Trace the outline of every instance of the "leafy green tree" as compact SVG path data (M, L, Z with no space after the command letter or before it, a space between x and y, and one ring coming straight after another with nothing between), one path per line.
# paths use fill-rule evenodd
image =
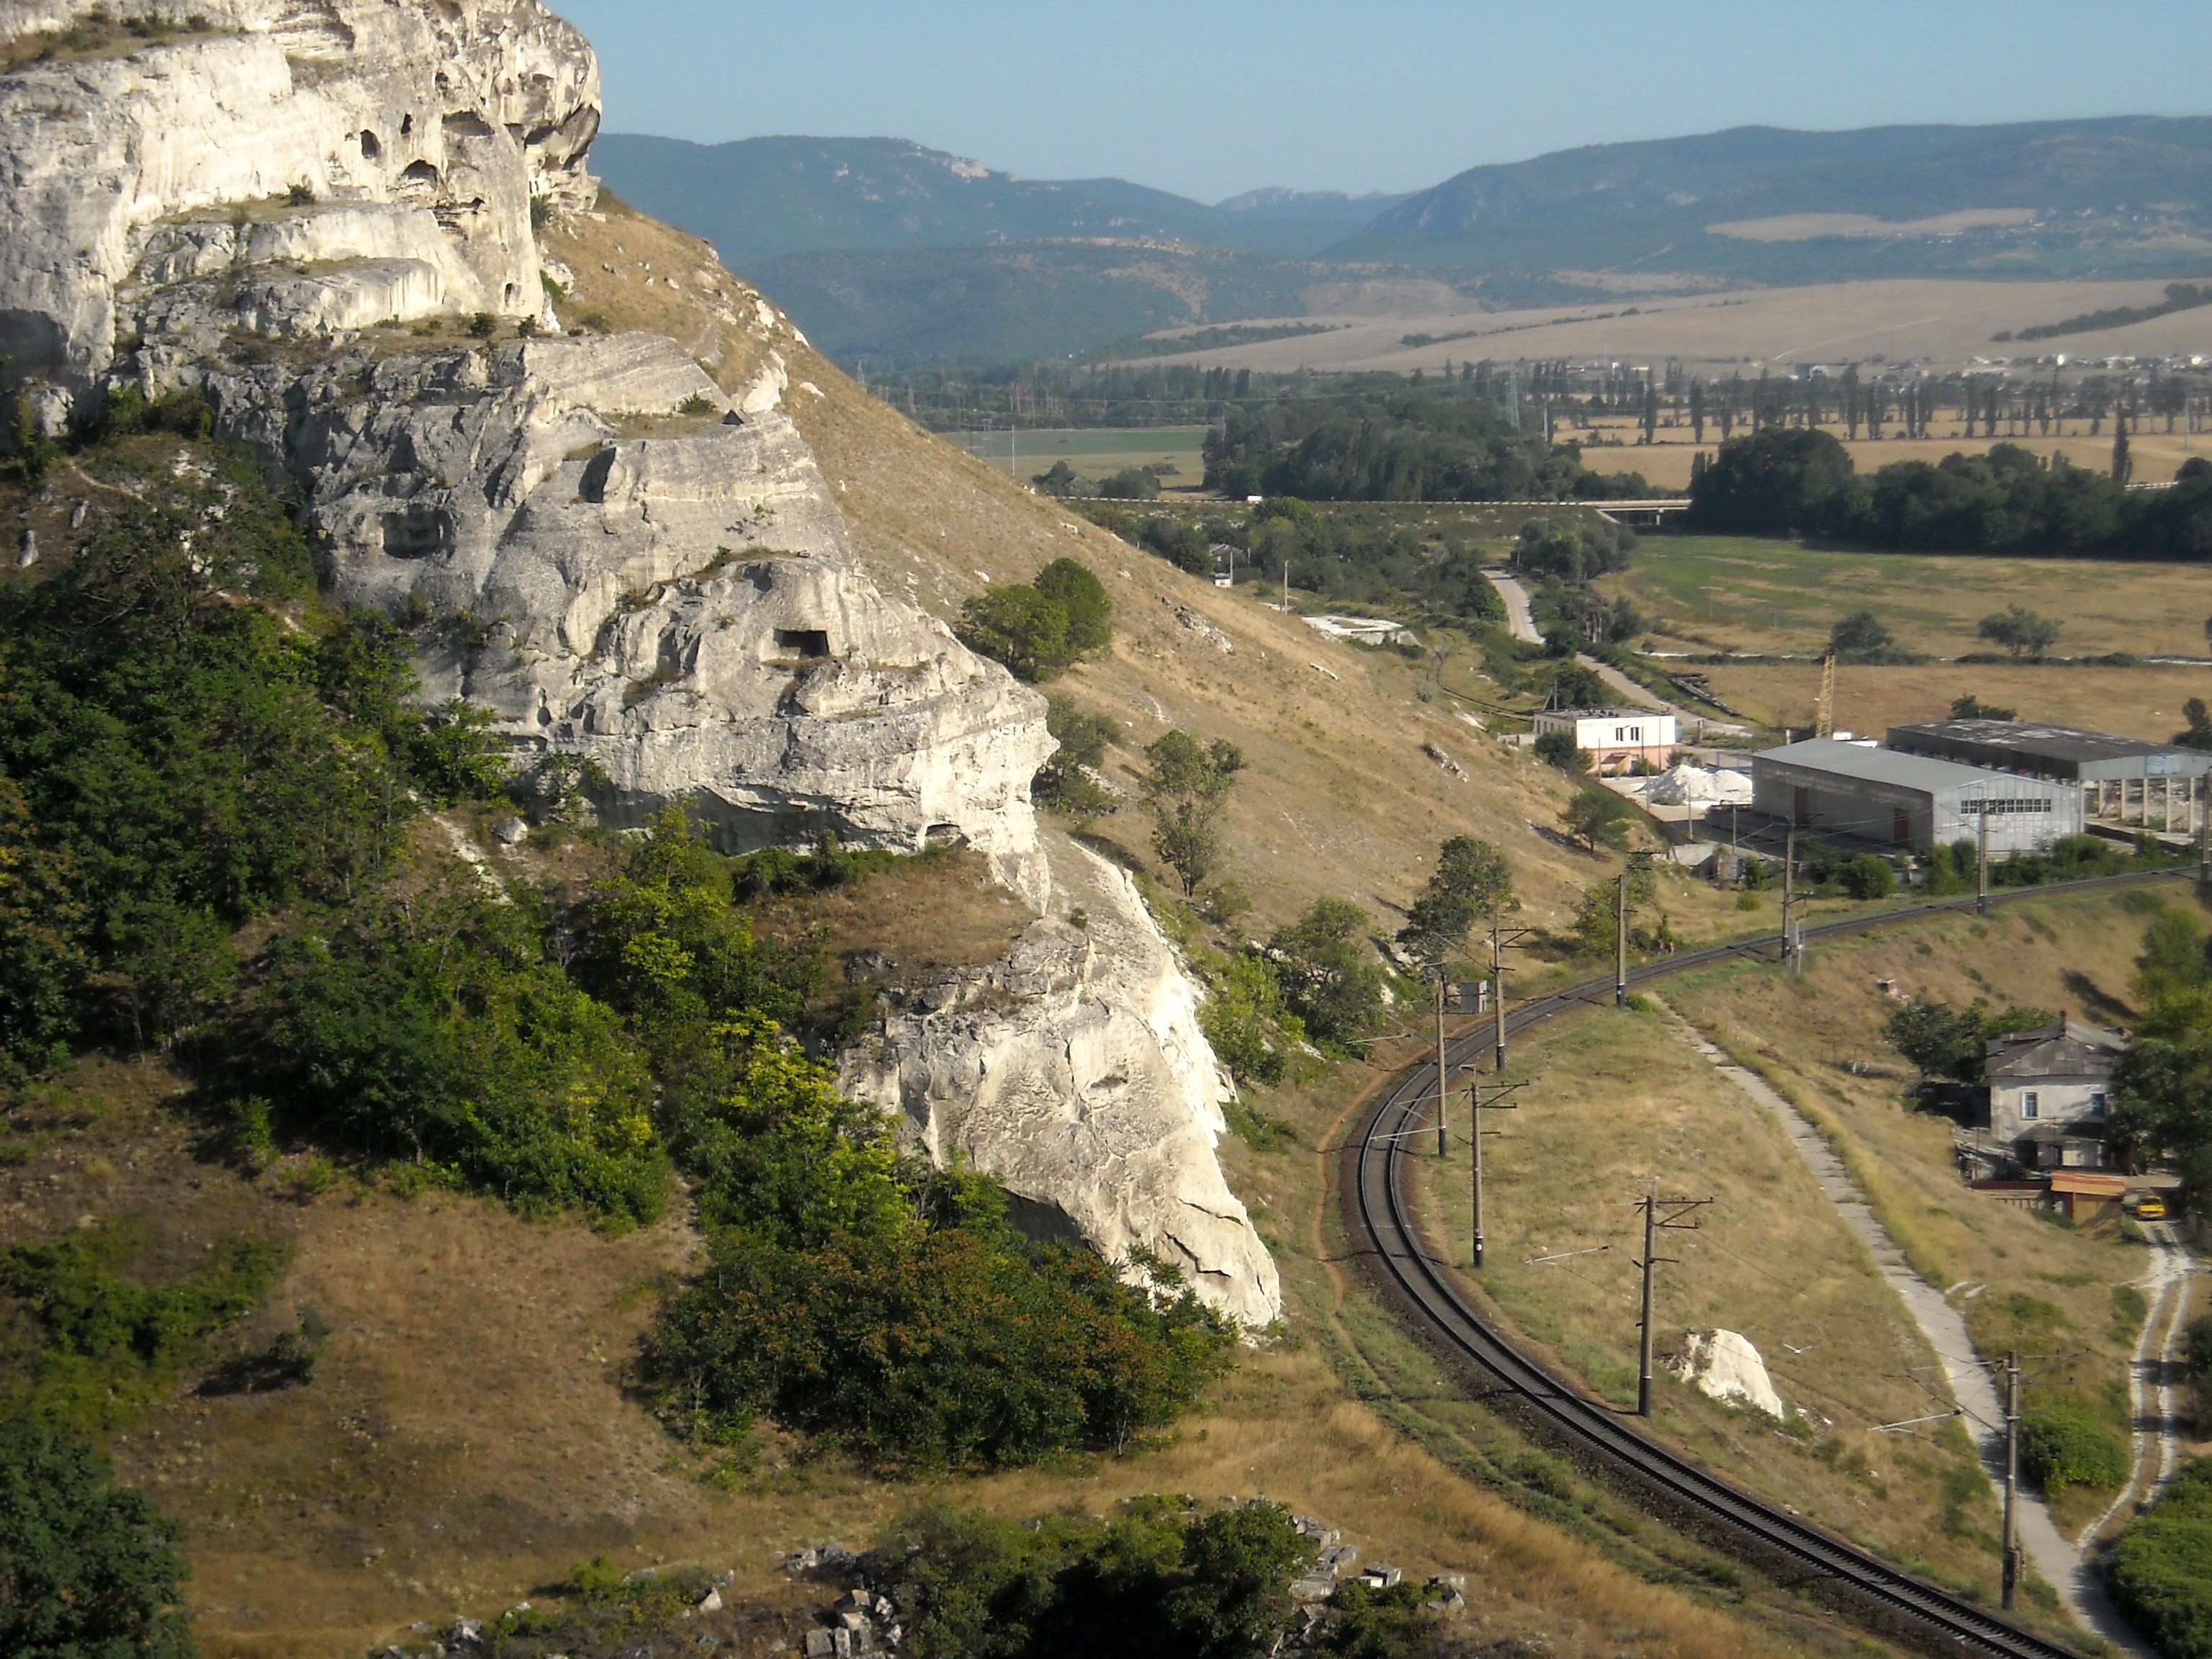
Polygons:
M1112 500L1152 501L1159 495L1158 477L1146 468L1129 466L1099 481L1097 492L1101 497Z
M1333 1659L1418 1659L1427 1651L1440 1620L1426 1604L1432 1592L1408 1579L1389 1588L1376 1588L1359 1579L1340 1583L1327 1604L1333 1617L1317 1650Z
M1869 611L1861 610L1841 618L1832 628L1830 644L1837 651L1845 653L1866 653L1887 650L1893 645L1893 638L1889 629Z
M1118 805L1095 776L1103 763L1106 747L1116 734L1113 721L1103 714L1084 710L1070 698L1055 694L1048 697L1047 730L1060 745L1032 780L1032 797L1038 804L1081 817L1114 811Z
M1372 922L1367 913L1346 900L1318 898L1300 918L1277 931L1269 941L1287 1000L1316 1039L1340 1044L1364 1036L1377 1024L1382 1006L1383 975L1364 937Z
M1516 569L1575 586L1599 576L1626 568L1637 544L1633 532L1605 520L1577 520L1550 523L1534 520L1523 525L1513 550L1512 562Z
M2017 1006L1993 1015L1978 1001L1964 1010L1955 1010L1938 1000L1914 999L1891 1014L1884 1027L1885 1039L1915 1066L1923 1081L1939 1078L1973 1085L1984 1080L1987 1043L1992 1037L2031 1030L2050 1024L2054 1017L2046 1011L2031 1006Z
M1036 590L1060 604L1068 617L1066 635L1067 648L1079 657L1105 647L1111 639L1113 605L1103 584L1088 567L1072 558L1061 557L1048 563L1032 581Z
M2061 624L2014 604L2005 611L1987 616L1978 623L1978 638L2004 647L2015 659L2024 655L2039 660L2055 642L2061 630Z
M2212 749L2212 710L2209 710L2204 698L2191 697L2184 702L2185 729L2175 734L2172 741L2184 746L2199 750Z
M1075 653L1069 642L1067 611L1060 602L1030 586L994 586L964 602L960 636L973 650L1003 664L1020 679L1031 682L1051 678L1073 661Z
M1849 503L1855 470L1848 453L1837 439L1820 430L1768 427L1749 436L1724 441L1714 459L1697 478L1686 518L1692 528L1706 532L1782 535L1814 532L1831 526Z
M1288 1632L1295 1608L1287 1589L1291 1577L1315 1559L1314 1547L1296 1530L1287 1510L1279 1504L1257 1501L1202 1516L1187 1530L1182 1551L1185 1581L1168 1595L1166 1613L1182 1640L1176 1645L1194 1659L1245 1659L1272 1653Z
M2131 1623L2168 1659L2212 1659L2212 1459L2199 1459L2185 1464L2155 1504L2126 1528L2111 1551L2107 1572L2116 1601Z
M1620 851L1629 846L1634 818L1633 810L1617 794L1600 783L1585 785L1571 800L1563 816L1568 832L1594 853L1601 846Z
M1219 854L1219 820L1236 775L1244 768L1243 754L1235 745L1219 738L1204 746L1186 732L1171 729L1146 747L1145 753L1152 766L1139 787L1155 817L1153 849L1182 880L1186 896L1194 894L1214 868Z
M1281 1082L1287 1070L1288 1050L1305 1039L1304 1022L1290 1010L1274 964L1263 957L1243 952L1231 958L1213 979L1206 1000L1200 1010L1200 1024L1215 1053L1239 1082L1273 1086Z
M1581 749L1572 731L1552 730L1537 734L1532 750L1537 758L1572 775L1585 774L1589 770L1589 756Z
M1984 703L1974 694L1969 693L1954 699L1950 707L1950 717L1956 720L2011 720L2016 717L2016 709Z
M176 1529L136 1490L114 1487L106 1461L88 1448L23 1421L0 1425L0 1650L17 1659L189 1659L198 1651L180 1598L187 1569L173 1548Z
M1409 939L1434 939L1447 951L1460 946L1477 922L1493 920L1516 905L1511 866L1503 852L1492 844L1468 835L1449 837L1440 848L1437 866L1409 911L1409 926L1403 936Z
M1888 860L1873 854L1864 854L1850 860L1843 869L1841 881L1846 894L1863 902L1890 896L1896 890L1896 872Z

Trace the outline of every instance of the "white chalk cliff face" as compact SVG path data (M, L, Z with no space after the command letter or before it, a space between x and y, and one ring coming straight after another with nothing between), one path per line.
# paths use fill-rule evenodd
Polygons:
M204 392L227 435L298 480L326 592L402 619L417 641L426 696L485 708L521 763L587 761L602 817L623 826L680 802L726 851L805 844L827 830L849 844L910 850L947 841L971 845L1043 917L988 975L988 1013L970 987L891 1016L848 1071L854 1086L907 1115L917 1145L999 1175L1040 1225L1073 1231L1115 1260L1141 1249L1181 1267L1210 1303L1258 1325L1280 1311L1274 1268L1214 1159L1226 1083L1194 1021L1195 992L1123 878L1062 846L1052 868L1029 800L1030 779L1051 750L1042 698L862 574L815 458L781 407L790 325L757 299L740 303L762 368L732 397L672 340L642 334L562 337L542 279L532 217L587 212L596 197L586 155L599 119L596 59L580 36L532 0L172 0L161 9L203 27L40 63L0 76L0 393L22 392L50 429L83 417L115 390ZM549 337L465 346L416 338L395 323L476 313L542 320ZM94 7L72 0L0 0L0 40L83 22Z

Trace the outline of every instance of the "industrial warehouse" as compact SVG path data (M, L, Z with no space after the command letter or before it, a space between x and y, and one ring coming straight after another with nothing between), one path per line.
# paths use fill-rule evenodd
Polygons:
M1991 859L2039 852L2084 829L2084 790L2077 784L2016 775L1845 739L1814 738L1753 756L1753 808L1763 814L1827 835L1914 850L1984 836Z

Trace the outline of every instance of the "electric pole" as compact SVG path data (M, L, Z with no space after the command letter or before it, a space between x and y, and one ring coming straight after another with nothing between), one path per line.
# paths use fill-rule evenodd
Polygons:
M1498 1085L1486 1103L1479 1080L1471 1087L1472 1200L1472 1266L1480 1270L1485 1264L1484 1193L1484 1161L1482 1146L1481 1112L1486 1103L1492 1109L1510 1109L1513 1103L1506 1102L1504 1097L1525 1085L1521 1083Z
M2006 1468L2004 1496L2002 1607L2008 1611L2013 1608L2021 1562L2016 1528L2021 1374L2019 1353L2014 1350L2008 1354L2006 1367L2007 1393L2006 1414Z
M1494 1073L1502 1073L1507 1063L1506 1001L1504 994L1503 954L1505 949L1515 948L1527 935L1528 929L1505 930L1494 920L1491 932L1492 956L1492 992L1495 1024Z
M1617 935L1615 1000L1616 1008L1626 1008L1627 1000L1628 867L1626 864L1618 878L1617 900Z
M1989 803L1984 799L1979 814L1978 833L1976 913L1978 918L1987 916L1989 902Z
M1440 959L1437 966L1436 1024L1436 1064L1437 1092L1436 1118L1438 1157L1441 1161L1448 1156L1448 1109L1449 1090L1447 1070L1445 1024L1445 963Z
M1679 1259L1656 1257L1657 1234L1662 1230L1698 1231L1699 1224L1686 1218L1716 1200L1710 1199L1660 1198L1655 1176L1648 1194L1636 1202L1644 1215L1644 1241L1642 1263L1642 1301L1638 1415L1649 1419L1651 1415L1655 1344L1654 1304L1655 1267L1661 1261L1679 1262Z
M1792 925L1792 912L1796 901L1794 891L1795 845L1796 829L1794 825L1787 831L1784 876L1784 891L1782 898L1782 956L1785 962L1792 961L1796 954Z

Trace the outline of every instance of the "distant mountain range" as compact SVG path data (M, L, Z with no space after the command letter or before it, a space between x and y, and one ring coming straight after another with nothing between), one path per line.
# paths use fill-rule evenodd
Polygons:
M593 148L594 163L619 196L714 241L726 260L779 298L820 343L839 356L1000 362L1091 354L1164 327L1304 314L1327 285L1398 274L1441 281L1497 305L1575 301L1624 272L1666 280L1796 283L1881 276L2157 276L2212 271L2212 118L2123 118L1971 127L1902 126L1823 134L1755 126L1686 137L1578 149L1468 171L1410 197L1256 189L1212 206L1119 179L1030 180L901 140L769 137L708 146L658 137L607 134Z

